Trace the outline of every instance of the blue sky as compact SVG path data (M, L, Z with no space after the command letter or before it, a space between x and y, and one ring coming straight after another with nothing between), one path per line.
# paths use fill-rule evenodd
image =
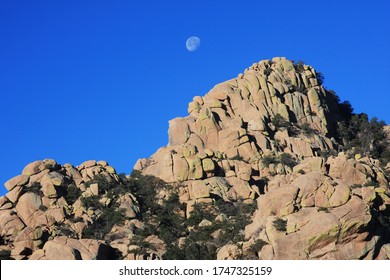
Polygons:
M69 162L76 166L88 159L106 160L120 172L130 173L137 158L148 157L167 142L168 119L187 115L187 106L194 96L206 94L215 84L234 77L254 62L277 56L304 61L325 75L325 86L336 91L342 100L349 100L357 112L364 112L390 122L389 80L390 68L390 1L245 1L132 1L32 1L4 1L0 2L0 131L0 195L5 193L4 182L21 172L25 165L37 159L53 158L62 164ZM185 47L185 40L193 35L201 38L201 46L196 52L188 52Z

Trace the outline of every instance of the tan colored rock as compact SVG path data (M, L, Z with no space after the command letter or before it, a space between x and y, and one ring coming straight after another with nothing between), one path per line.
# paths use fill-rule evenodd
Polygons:
M217 260L233 260L237 259L242 255L242 251L237 245L233 244L228 244L224 246L217 252Z
M79 165L78 169L81 170L85 168L87 168L91 167L96 166L96 161L94 160L89 160L87 161L86 161Z
M18 186L22 186L27 184L29 180L29 176L24 174L20 174L22 175L18 175L7 181L4 185L7 189L9 191L11 191L14 187Z
M98 163L97 164L103 167L109 166L108 165L107 161L101 160L96 162Z
M177 154L173 154L173 170L175 181L179 181L180 182L188 180L189 172L189 167L187 162L185 158L184 157Z
M42 188L41 189L44 195L45 196L49 198L56 198L58 195L55 185L53 182L54 181L57 185L58 183L61 185L62 180L58 178L51 178L53 177L49 175L50 173L46 174L45 174L41 180L41 184Z
M300 162L298 165L294 166L293 171L294 169L294 173L299 173L303 171L304 173L313 172L324 172L326 171L325 167L325 163L323 158L319 157L314 157L310 158L307 158Z
M16 234L22 230L25 226L25 225L20 219L17 215L15 215L13 210L2 210L0 213L0 230L1 235L12 235Z
M124 212L127 217L130 218L135 218L137 214L139 211L138 206L135 205L135 199L130 194L126 194L126 195L121 196L119 200L120 205L119 206L120 209L124 209L125 212Z
M187 157L186 160L188 164L189 170L188 175L188 179L191 180L201 179L203 176L203 169L201 159L195 156L190 156L192 157Z
M18 204L16 206L16 211L18 215L26 225L30 225L33 219L33 214L37 211L38 211L40 206L42 205L42 201L40 197L36 194L29 192L27 192L20 197L19 200Z
M116 170L111 166L105 166L105 170L110 174L116 174Z
M209 173L213 173L215 169L215 165L213 161L209 158L206 158L202 160L202 166L204 171Z
M55 242L56 241L49 241L44 244L43 251L45 252L45 256L47 260L74 260L81 259L80 252L71 247L70 246Z
M6 198L13 203L16 203L21 195L23 194L23 187L21 186L17 186L15 187L5 195Z
M274 253L273 249L271 245L264 245L259 255L260 259L265 260L270 260L274 259Z
M315 206L315 198L317 191L321 186L323 181L325 180L325 176L322 174L318 172L311 172L313 173L304 174L300 176L298 176L298 178L292 182L293 185L299 188L299 193L298 195L301 201L301 203L300 203L302 207L311 207Z
M98 183L94 183L90 185L89 188L91 192L92 195L97 196L99 195L99 187Z
M232 186L234 190L237 194L238 198L246 199L251 197L252 190L249 185L249 183L236 177L229 177L231 178L226 178L227 182Z
M315 198L315 205L318 207L335 207L340 206L344 204L349 200L350 196L350 188L346 185L342 183L342 181L335 182L335 184L328 180L327 180L321 185L316 193Z
M198 226L202 228L203 227L208 227L213 225L214 224L210 221L206 219L205 219L201 221Z
M209 186L207 186L205 182L200 180L197 180L192 183L192 198L206 198L210 196L210 190Z
M190 128L188 124L186 119L182 118L176 118L170 121L169 122L169 128L168 132L169 136L169 145L173 146L175 145L182 144L186 143L189 139L191 134Z
M166 246L164 242L156 236L155 235L151 235L149 236L143 241L147 242L153 246L150 247L154 248L149 250L149 254L152 253L153 253L157 254L158 258L162 258L161 257L166 251Z
M43 163L42 159L37 161L35 161L29 164L23 169L22 174L25 175L30 176L39 173L41 171L40 167Z

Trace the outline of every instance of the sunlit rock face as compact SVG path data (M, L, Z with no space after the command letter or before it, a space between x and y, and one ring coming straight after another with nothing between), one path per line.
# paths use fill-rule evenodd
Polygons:
M135 166L137 176L118 175L115 169L105 161L88 160L78 166L58 164L54 159L37 160L25 166L21 174L5 182L8 193L0 199L0 258L43 260L48 259L163 259L180 256L186 251L193 255L213 247L209 256L220 259L390 259L390 202L389 179L390 165L382 166L378 160L360 154L350 155L349 151L342 152L335 133L340 117L337 108L337 97L322 86L322 75L310 66L280 58L257 62L235 78L217 85L203 96L195 96L188 106L188 116L169 121L168 145L157 150L151 157L138 160ZM207 213L196 221L197 210L201 205ZM171 240L174 232L178 240Z
M257 200L257 210L252 218L253 222L245 228L244 248L248 248L259 240L266 242L256 256L263 259L360 259L386 258L388 251L381 247L382 234L376 231L376 219L372 215L373 208L384 210L389 202L388 181L378 162L368 158L351 159L342 153L338 154L338 146L334 138L338 117L334 112L334 95L322 86L322 75L310 66L294 62L281 57L255 63L237 77L217 85L203 96L196 96L189 104L187 117L169 120L168 146L161 148L148 159L139 159L134 168L145 174L153 175L171 183L179 183L181 201L187 204L187 216L195 203L214 203L219 200L234 202L241 201L250 204ZM240 258L245 252L237 253L242 246L230 245L218 253L218 258L225 259ZM287 222L285 231L277 231L273 223L277 218ZM380 200L380 205L374 205Z

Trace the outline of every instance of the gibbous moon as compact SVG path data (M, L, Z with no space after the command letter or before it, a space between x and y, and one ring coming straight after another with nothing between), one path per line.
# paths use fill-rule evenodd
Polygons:
M200 44L200 38L195 36L192 36L188 38L186 42L186 46L187 50L192 52L195 51L199 48Z

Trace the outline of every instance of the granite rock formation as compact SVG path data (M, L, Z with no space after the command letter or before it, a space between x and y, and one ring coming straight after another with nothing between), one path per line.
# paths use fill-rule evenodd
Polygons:
M240 248L242 254L230 254L230 249L221 249L217 258L234 259L246 254L244 249L262 239L267 244L256 254L263 259L367 259L388 257L388 245L382 246L384 230L373 215L389 209L390 197L388 178L378 161L359 155L352 159L347 153L339 152L339 147L334 138L338 119L333 111L332 94L322 86L321 76L310 66L294 63L284 58L275 58L254 64L237 77L217 85L203 97L197 96L188 105L188 117L172 119L169 123L169 145L161 148L148 159L140 159L134 167L146 174L154 175L168 182L181 182L180 198L187 206L187 216L191 214L194 204L201 203L213 203L217 200L233 201L242 200L247 203L257 202L258 207L252 219L252 223L245 228L245 243L226 246ZM286 230L276 231L274 224L276 220L286 221Z
M294 62L281 57L257 62L235 78L217 85L203 97L197 96L188 105L188 116L169 121L169 144L159 149L151 157L138 160L134 169L144 176L158 177L172 186L168 188L158 188L152 200L160 207L168 206L172 193L178 196L177 207L169 208L168 215L178 215L186 228L177 240L175 250L182 251L194 244L202 249L202 242L215 246L215 257L219 259L390 259L390 198L389 179L390 165L384 166L379 160L343 149L337 140L337 127L341 117L338 113L334 93L322 87L322 75L310 66ZM107 162L90 160L75 168L71 164L59 165L53 159L29 163L21 174L4 183L9 192L0 199L0 232L2 240L0 250L1 256L19 259L96 259L120 257L126 259L159 259L174 255L167 239L156 231L141 236L140 232L148 226L146 218L151 209L143 207L148 199L128 187L131 176L119 176ZM242 208L251 208L238 224L239 216L215 210L222 204ZM205 231L213 242L194 240L191 234L194 228L199 232ZM233 222L243 228L235 228L234 235L228 235L221 225ZM165 219L151 219L150 228L160 228ZM198 220L200 206L212 213ZM107 216L118 217L118 223L108 223ZM103 218L107 222L99 224Z

